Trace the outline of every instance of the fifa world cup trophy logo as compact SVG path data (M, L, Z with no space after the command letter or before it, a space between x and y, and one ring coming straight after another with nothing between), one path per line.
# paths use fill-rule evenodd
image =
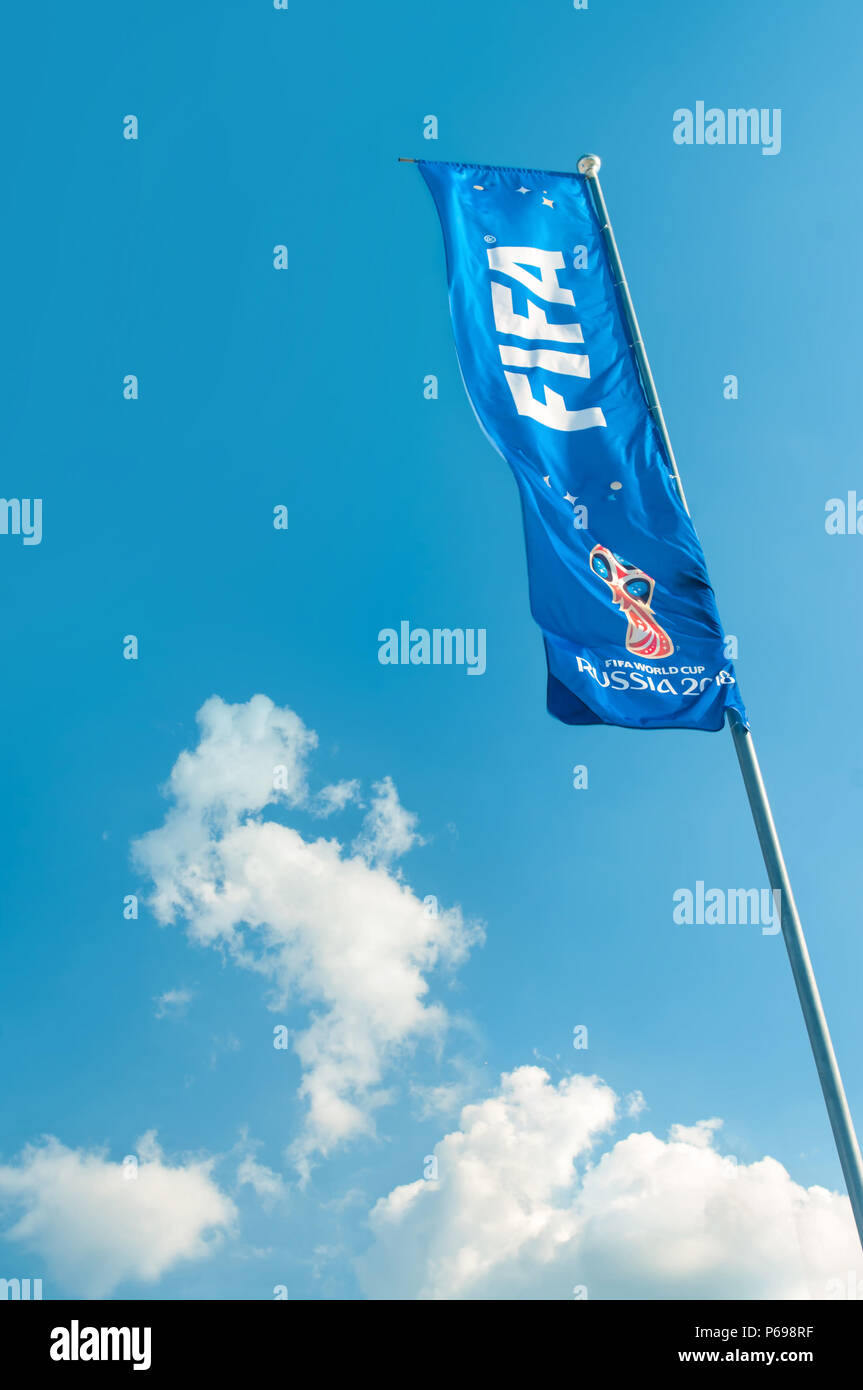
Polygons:
M625 642L626 649L635 655L660 660L673 654L674 646L669 636L656 620L650 607L654 589L654 580L639 568L631 565L602 545L596 545L590 553L589 561L591 569L610 587L614 603L619 606L628 623Z

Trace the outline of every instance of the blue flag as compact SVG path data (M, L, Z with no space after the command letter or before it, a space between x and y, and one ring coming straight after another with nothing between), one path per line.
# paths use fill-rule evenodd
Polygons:
M438 209L444 235L454 336L465 386L482 428L515 473L523 508L532 613L543 631L548 667L548 710L569 724L603 723L636 728L684 727L718 731L730 706L745 716L699 540L679 495L666 451L648 406L599 224L584 178L578 175L418 161Z

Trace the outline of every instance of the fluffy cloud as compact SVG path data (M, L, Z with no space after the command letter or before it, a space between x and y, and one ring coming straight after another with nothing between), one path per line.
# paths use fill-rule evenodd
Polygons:
M354 851L370 862L380 862L386 864L408 852L417 843L423 843L416 830L418 817L401 806L396 789L390 777L386 777L381 781L375 784L371 807L364 820L362 832L353 843Z
M155 999L156 1006L155 1017L159 1019L168 1018L175 1018L183 1016L194 996L194 992L184 987L166 991Z
M326 818L335 812L343 810L349 803L359 801L360 791L360 782L356 779L351 779L328 785L324 787L319 791L311 804L310 808L314 814L322 818Z
M819 1187L803 1188L771 1157L745 1166L715 1149L717 1119L673 1128L667 1141L648 1133L632 1133L597 1158L590 1156L599 1139L614 1123L618 1102L598 1078L575 1076L553 1085L544 1069L527 1065L502 1078L499 1094L463 1110L460 1128L436 1145L438 1178L397 1187L374 1207L370 1219L376 1242L358 1266L362 1284L372 1298L568 1299L581 1287L593 1298L824 1298L861 1263L848 1199Z
M256 1160L252 1154L246 1154L237 1167L237 1182L239 1186L247 1185L251 1187L267 1209L285 1200L287 1195L287 1190L282 1176Z
M640 1090L636 1090L628 1094L624 1099L624 1103L625 1113L629 1116L634 1118L638 1116L648 1108L643 1094Z
M307 1123L292 1152L304 1175L314 1155L373 1130L373 1110L388 1098L382 1079L399 1052L422 1038L439 1038L448 1023L442 1004L428 1001L429 975L442 964L457 965L482 933L454 908L432 915L390 864L419 841L415 816L402 807L391 779L379 781L360 835L348 853L336 839L306 840L296 829L261 814L268 808L316 811L321 803L308 790L307 761L318 740L296 715L259 694L245 704L232 706L213 696L199 711L200 740L195 751L180 754L165 790L173 803L162 826L141 838L134 847L137 862L154 880L152 907L162 923L182 917L193 940L228 950L239 964L268 975L273 987L271 1002L277 1008L294 998L312 1007L311 1023L292 1038L304 1072L300 1092L308 1105Z
M104 1298L125 1280L156 1281L179 1261L200 1259L210 1254L234 1225L236 1209L211 1178L212 1159L173 1166L166 1163L152 1133L138 1143L138 1165L110 1162L100 1153L69 1149L51 1136L38 1146L28 1146L14 1164L0 1166L0 1206L20 1214L4 1235L21 1242L43 1260L50 1274L79 1297Z

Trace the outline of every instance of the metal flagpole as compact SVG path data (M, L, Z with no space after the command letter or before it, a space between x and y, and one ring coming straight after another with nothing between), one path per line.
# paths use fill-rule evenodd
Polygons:
M802 928L751 735L736 710L728 711L731 731L771 888L779 896L781 927L858 1232L863 1245L863 1163ZM622 302L634 351L650 409L656 421L684 507L689 512L680 476L612 228L598 175L601 162L598 156L587 154L578 161L577 170L587 179Z

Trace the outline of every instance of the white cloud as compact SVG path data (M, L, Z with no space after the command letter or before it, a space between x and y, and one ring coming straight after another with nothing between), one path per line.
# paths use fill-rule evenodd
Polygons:
M151 1132L138 1143L138 1164L109 1162L102 1153L68 1149L53 1136L24 1150L14 1164L0 1166L0 1206L21 1214L4 1233L7 1239L19 1241L44 1261L50 1275L78 1296L103 1299L125 1280L156 1281L179 1261L206 1258L233 1227L237 1210L211 1178L212 1160L197 1160L173 1166L166 1162Z
M624 1098L625 1111L627 1115L634 1118L639 1116L648 1108L643 1093L639 1090L634 1090Z
M670 1126L669 1133L669 1138L671 1142L687 1144L697 1148L707 1149L712 1148L717 1131L722 1127L723 1121L717 1117L697 1121L693 1127L675 1123Z
M162 923L184 917L190 938L228 950L239 964L267 975L273 984L273 1008L298 999L313 1009L308 1028L291 1032L303 1072L300 1094L308 1103L307 1123L292 1152L304 1176L313 1156L359 1135L374 1133L373 1110L388 1099L383 1076L400 1051L423 1038L439 1038L448 1021L442 1004L428 1001L429 976L440 964L457 965L482 934L453 907L430 918L421 900L387 866L418 841L415 816L402 807L391 779L380 781L363 832L351 855L334 839L305 840L296 829L261 816L267 806L313 808L315 799L308 794L306 760L318 740L294 714L258 694L246 704L230 706L213 696L198 713L201 735L197 749L180 755L165 790L174 801L163 825L135 843L136 860L155 882L152 907ZM274 780L275 766L287 771Z
M417 1108L420 1119L439 1118L449 1118L455 1115L469 1099L481 1092L484 1087L484 1074L482 1068L467 1058L457 1054L451 1059L450 1066L456 1074L454 1079L430 1085L413 1083L409 1089L418 1104Z
M745 1166L714 1149L717 1120L674 1127L667 1142L647 1132L628 1135L595 1161L589 1155L598 1138L614 1124L615 1095L598 1078L572 1077L554 1085L544 1070L529 1065L503 1077L498 1095L462 1111L461 1127L437 1144L438 1180L400 1185L374 1207L370 1219L376 1242L358 1266L365 1291L374 1298L568 1299L577 1286L586 1286L590 1298L804 1298L829 1296L832 1279L845 1283L847 1272L861 1266L848 1198L819 1187L803 1188L771 1157Z
M286 1199L287 1191L283 1177L268 1167L258 1162L251 1154L247 1154L238 1165L237 1178L239 1186L250 1185L266 1207L270 1207Z
M194 993L187 988L169 989L155 999L156 1006L155 1015L156 1019L181 1017L186 1012L188 1005L194 997Z
M400 803L397 791L390 777L386 777L373 786L374 794L369 811L364 819L362 833L355 839L352 849L370 862L389 864L392 860L405 854L416 844L424 843L416 830L418 817L404 808Z
M343 810L350 802L360 802L360 782L356 779L351 779L328 785L322 788L313 799L310 808L314 814L322 818L326 818L335 812Z

